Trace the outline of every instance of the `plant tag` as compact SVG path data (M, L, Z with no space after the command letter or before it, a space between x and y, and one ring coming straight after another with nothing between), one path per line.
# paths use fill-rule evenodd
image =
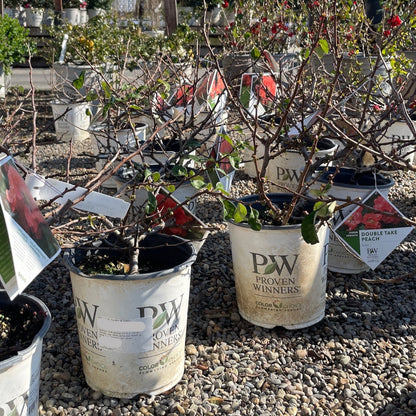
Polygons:
M269 73L261 74L261 75L254 73L246 73L242 75L239 96L241 102L252 117L261 116L272 111L275 101L277 93L277 85L273 74Z
M64 204L69 200L74 201L85 193L87 189L50 178L47 179L37 174L32 173L27 176L26 182L34 198L38 200L49 200L58 197L55 202L60 204ZM127 201L97 192L90 192L84 200L76 204L77 209L115 218L124 218L130 206Z
M60 252L60 246L53 236L29 190L19 173L11 157L6 157L0 160L0 279L9 296L12 300L23 291L40 272L57 257Z
M404 221L404 217L395 206L375 189L363 202L367 207L359 206L356 208L341 222L334 229L335 234L346 244L346 247L358 256L373 270L394 250L413 229L415 227L409 225Z
M98 330L98 342L100 347L110 350L116 350L121 353L139 353L151 351L153 350L153 340L152 317L144 317L134 321L128 320L117 320L100 317L97 322Z
M304 119L303 122L301 122L292 127L291 128L288 133L288 137L295 137L299 135L304 129L308 129L309 128L314 124L317 118L321 113L320 111L317 111L312 114Z

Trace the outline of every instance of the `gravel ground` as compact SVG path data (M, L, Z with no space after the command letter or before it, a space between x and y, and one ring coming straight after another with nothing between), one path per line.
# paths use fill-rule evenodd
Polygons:
M44 340L40 390L40 415L65 415L117 416L124 415L291 415L353 415L359 416L416 415L416 293L415 276L416 244L414 232L374 271L358 275L328 274L326 316L321 322L309 328L291 331L278 327L268 330L250 324L239 316L236 301L230 245L226 225L211 233L193 265L187 334L185 372L181 381L170 391L153 397L139 396L130 400L109 398L88 388L83 375L69 273L59 258L43 272L25 291L42 299L50 309L53 319L51 327ZM396 184L389 194L392 201L406 216L416 217L415 190L415 173L395 173ZM49 134L39 148L41 172L58 171L67 160L68 145L48 143ZM221 224L221 211L218 203L206 199L205 204L199 204L197 214L206 223ZM79 156L72 159L80 175L91 172L94 167L92 158ZM233 192L240 192L247 188L247 178L239 172L233 184ZM380 283L378 279L395 279L393 283ZM89 151L88 141L78 151ZM47 122L48 114L41 119Z

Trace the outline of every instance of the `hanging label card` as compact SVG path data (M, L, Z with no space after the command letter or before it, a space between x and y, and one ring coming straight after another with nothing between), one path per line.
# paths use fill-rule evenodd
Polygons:
M19 173L11 157L0 159L0 279L11 300L22 292L39 273L56 258L60 251L60 246L53 236L29 190Z
M37 200L50 200L58 198L54 201L63 205L69 200L74 201L85 193L86 189L81 187L77 187L69 183L50 178L45 178L37 174L29 174L26 179L27 185L33 197ZM130 203L119 198L117 198L94 191L88 194L83 201L77 203L75 207L81 210L115 218L124 218L128 211Z
M342 240L350 250L358 256L373 270L393 251L414 228L406 223L403 216L395 206L375 189L363 202L366 207L360 206L355 209L339 224L335 227L334 231L338 238Z
M275 76L271 73L260 74L252 73L246 73L242 75L239 96L241 102L252 117L260 116L272 112L277 93L277 86Z

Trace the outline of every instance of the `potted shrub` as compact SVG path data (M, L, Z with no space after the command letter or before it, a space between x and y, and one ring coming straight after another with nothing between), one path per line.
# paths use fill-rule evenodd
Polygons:
M154 156L153 148L158 142L164 145L174 131L169 132L171 122L164 123L165 136L156 137L161 128L152 129L144 141L137 137L135 127L146 117L152 119L151 107L156 93L165 96L171 88L167 80L154 73L145 80L126 78L121 69L112 80L102 81L95 95L87 93L88 99L99 101L99 110L94 119L104 125L109 135L128 126L131 134L125 142L113 138L113 146L107 162L91 182L84 184L85 190L73 197L68 189L62 193L70 198L50 219L52 230L75 236L79 225L87 226L86 239L81 239L65 252L65 262L70 271L79 332L84 372L89 386L115 397L132 397L140 393L155 394L169 389L179 381L184 370L184 349L191 268L196 256L194 244L189 241L191 235L200 242L204 237L204 225L194 219L187 207L199 194L214 191L205 176L207 156L189 155L197 145L192 136L180 135L178 148L172 150L168 158L153 171L150 161ZM78 226L71 219L70 210L111 177L119 176L124 168L134 172L121 194L129 200L122 205L127 208L121 218L104 217L99 215L80 216ZM195 194L180 201L176 199L176 192L184 183L191 183L196 190ZM97 334L97 340L93 341L87 334ZM76 79L77 87L82 88L82 79ZM195 166L186 165L191 158Z
M0 403L5 406L8 413L13 413L33 415L38 412L39 388L43 339L51 324L51 316L47 307L42 301L35 297L23 294L11 301L4 290L0 290L0 331L2 335L0 341Z
M86 2L79 0L64 0L62 3L63 10L62 13L62 19L67 23L73 25L81 25L81 8L86 9Z
M111 10L112 0L89 0L87 4L87 11L90 18L107 13Z
M375 169L382 160L386 165L409 166L407 161L395 153L383 152L376 138L381 136L380 122L391 109L391 103L403 103L399 96L380 95L376 79L376 65L369 71L375 78L361 88L361 84L341 82L349 88L340 88L341 65L344 54L343 45L338 42L337 26L332 23L344 9L335 11L318 4L311 9L306 5L295 10L299 17L296 32L299 42L300 65L294 70L288 71L281 67L273 73L270 67L268 83L261 76L265 72L251 69L261 82L250 82L248 98L236 95L224 73L224 79L232 102L236 109L236 122L242 138L238 141L250 149L250 158L244 160L254 164L254 188L257 194L245 197L238 201L224 200L225 216L229 223L238 306L241 315L252 323L269 328L277 325L292 329L304 327L315 323L324 317L328 243L327 227L322 223L343 207L354 204L347 196L341 200L331 195L332 177L324 186L314 186L318 178L333 164L335 172L351 163L361 171ZM271 21L275 23L277 16L257 14L257 7L252 7L245 19L249 23L240 27L242 39L253 41L250 55L259 58L272 49L274 43L279 45L279 38L287 39L292 11L280 10L278 27L272 30L272 37L263 37L257 45L255 39ZM303 167L293 188L273 180L269 170L273 160L287 149L297 151L303 157ZM333 70L318 71L309 63L314 55L321 59L329 51L339 58ZM334 155L315 160L319 141L325 137L333 139L337 145ZM354 32L356 41L368 40L370 22L363 17L362 32ZM355 155L368 156L369 152L375 159L368 164L358 164ZM347 119L344 111L347 100L351 105L355 118ZM271 185L277 187L283 194L269 194ZM258 230L258 235L245 236L245 231ZM349 129L341 130L340 121L348 123ZM291 241L283 233L296 235ZM278 236L272 236L271 232L281 232ZM377 62L384 60L381 52ZM347 8L357 6L342 3ZM270 242L269 246L263 247L265 241ZM316 171L320 164L323 170ZM359 96L359 100L349 100Z
M6 90L6 81L5 77L11 74L13 64L16 63L24 62L30 54L35 53L35 46L28 36L28 30L22 27L17 20L5 15L0 17L0 75L0 97L4 97Z
M26 25L29 27L41 27L43 21L44 9L44 2L31 1L33 2L24 3L24 8L26 12Z

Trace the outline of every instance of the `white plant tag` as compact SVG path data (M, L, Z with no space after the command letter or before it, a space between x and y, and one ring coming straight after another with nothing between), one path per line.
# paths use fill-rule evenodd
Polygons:
M26 183L33 197L38 200L49 200L61 195L67 190L71 189L55 201L60 204L64 204L69 200L74 201L85 193L86 189L81 187L75 187L71 184L50 178L46 179L40 175L31 173L26 177ZM91 192L84 200L76 204L77 209L115 218L124 218L130 206L127 201L97 192Z
M346 245L349 250L358 256L373 270L393 251L414 228L406 223L403 216L395 206L375 189L363 202L367 207L359 206L352 211L344 220L335 227L334 232Z
M111 350L116 350L121 353L136 353L152 351L153 349L153 339L152 318L150 317L139 318L135 321L117 320L100 317L97 322L98 328L98 340L100 347Z

